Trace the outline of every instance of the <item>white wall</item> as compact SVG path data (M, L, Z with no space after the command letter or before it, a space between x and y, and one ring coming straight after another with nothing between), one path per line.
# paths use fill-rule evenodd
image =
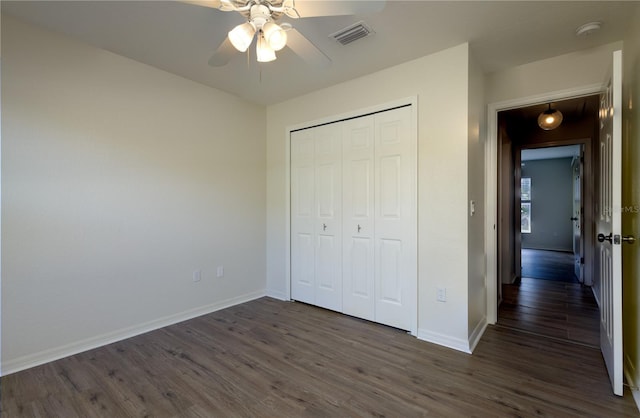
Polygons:
M598 84L603 84L612 52L622 48L621 41L596 48L583 50L526 64L486 75L486 102L490 104L509 100L522 98Z
M468 175L468 119L469 49L467 43L459 46L288 101L268 107L267 113L267 286L269 295L286 298L287 182L286 178L287 154L285 128L289 126L370 107L414 95L418 95L418 182L418 244L419 248L418 278L419 282L418 309L419 337L461 349L468 349L467 293L468 289ZM440 286L447 288L447 303L436 302L436 289Z
M2 279L2 263L1 248L2 244L0 239L0 377L2 374L2 331L1 333L2 325L2 285L1 287ZM0 80L1 80L1 71L2 65L1 50L2 41L1 43L2 24L1 26L2 16L0 11ZM1 188L1 181L2 177L1 162L2 158L1 145L0 148L0 196L2 195ZM2 142L2 133L1 122L0 125L0 145ZM0 102L0 117L2 114L2 110L1 99ZM0 218L1 220L2 206L0 203ZM2 90L0 81L0 97ZM2 228L0 223L0 237Z
M265 286L265 109L221 92L3 16L2 107L2 355L4 374L242 301L263 295ZM215 278L215 267L224 264L225 278ZM194 284L191 273L202 269L202 280Z
M469 267L468 278L468 332L472 345L476 344L486 324L486 306L487 300L485 276L485 218L484 155L484 139L486 135L486 110L484 92L484 74L471 53L469 63L468 137L468 206L470 206L470 200L474 200L475 212L472 217L469 211L467 215L469 220L468 235L468 263Z
M520 173L523 178L527 177L531 179L531 232L522 234L522 248L573 252L573 225L569 220L573 215L573 179L572 158L558 158L554 159L548 159L525 161Z
M624 235L634 235L636 239L640 239L640 183L640 5L636 11L634 20L630 30L624 40L623 59L624 72L623 79L623 207L628 208L622 215L622 230ZM632 245L623 245L623 310L625 373L631 386L637 388L640 383L640 240ZM636 389L636 400L640 408L640 392Z

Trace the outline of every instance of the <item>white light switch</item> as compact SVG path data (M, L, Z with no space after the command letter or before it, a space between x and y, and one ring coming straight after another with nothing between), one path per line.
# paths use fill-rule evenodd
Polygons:
M223 266L219 266L217 267L216 276L217 278L221 278L224 277L224 268Z
M201 270L197 270L193 272L193 282L199 282L201 279Z

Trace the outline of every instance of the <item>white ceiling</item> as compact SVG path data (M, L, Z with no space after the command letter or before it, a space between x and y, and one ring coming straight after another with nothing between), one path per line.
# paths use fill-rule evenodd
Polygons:
M451 1L445 2L388 0L382 12L368 15L309 18L294 20L284 17L281 21L289 21L332 60L330 68L312 68L287 48L279 52L277 61L260 65L240 52L227 66L218 68L210 67L207 62L228 31L243 20L240 14L173 1L72 1L16 2L2 1L2 13L72 36L80 40L135 60L228 92L258 104L272 104L392 66L466 42L470 43L474 56L487 73L564 53L622 40L640 1L613 2L609 1L496 1ZM327 35L362 19L377 33L346 46L329 39ZM584 23L597 20L604 23L599 32L586 37L577 37L574 30Z

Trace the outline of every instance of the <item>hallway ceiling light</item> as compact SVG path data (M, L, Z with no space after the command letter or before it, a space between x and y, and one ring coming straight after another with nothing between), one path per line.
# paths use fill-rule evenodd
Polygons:
M542 112L538 117L538 126L544 130L552 130L558 127L562 123L563 117L562 113L559 110L551 108L551 103L548 104L548 109Z

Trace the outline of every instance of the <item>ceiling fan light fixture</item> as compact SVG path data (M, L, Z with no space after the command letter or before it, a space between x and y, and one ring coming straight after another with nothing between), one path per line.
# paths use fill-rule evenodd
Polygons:
M541 129L546 130L552 130L558 127L562 123L563 117L562 113L559 110L551 108L551 104L549 102L548 109L542 112L538 117L538 124Z
M264 33L261 31L258 37L256 49L257 62L270 62L276 60L276 55L274 50L270 47L269 43L265 40Z
M245 52L251 44L256 31L255 27L250 22L246 22L237 26L228 33L228 37L233 46L240 52Z
M287 35L284 29L275 23L273 22L268 22L264 24L262 30L265 38L269 45L274 51L279 51L286 46L287 39Z

